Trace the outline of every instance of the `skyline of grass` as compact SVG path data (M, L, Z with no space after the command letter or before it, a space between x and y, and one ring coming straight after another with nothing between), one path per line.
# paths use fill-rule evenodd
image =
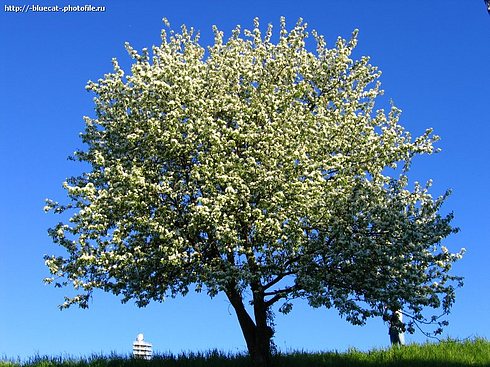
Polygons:
M429 342L422 344L410 344L405 346L371 350L366 353L353 348L345 352L332 351L328 352L312 352L302 351L280 352L273 356L274 365L282 367L339 367L343 366L362 367L420 367L424 366L439 367L458 367L477 366L486 367L490 366L490 341L482 338L476 338L469 340L457 340L447 339L437 343ZM34 356L24 361L3 356L0 359L0 367L212 367L246 367L250 365L249 357L245 352L239 353L223 352L215 349L205 352L191 352L175 354L169 353L156 354L151 360L136 359L128 355L110 354L106 356L97 354L87 357L76 358L68 356Z

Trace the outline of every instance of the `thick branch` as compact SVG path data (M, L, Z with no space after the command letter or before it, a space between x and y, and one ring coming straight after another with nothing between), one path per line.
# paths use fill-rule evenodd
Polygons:
M295 285L281 289L264 293L264 296L273 296L273 297L265 302L266 307L269 307L279 300L279 299L284 298L289 294L294 291L299 289L298 285Z
M291 271L287 271L289 272L285 272L279 275L274 279L265 285L263 287L264 290L266 290L270 288L279 282L287 276L295 274L295 272ZM267 293L264 294L267 295ZM287 265L286 266L287 268Z

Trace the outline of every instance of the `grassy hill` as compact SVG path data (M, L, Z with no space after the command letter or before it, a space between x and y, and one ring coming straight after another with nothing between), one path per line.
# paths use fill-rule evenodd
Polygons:
M398 348L392 348L362 352L353 349L345 353L333 352L322 352L314 353L302 352L280 353L274 356L274 364L279 367L414 367L455 367L478 366L490 367L490 341L483 339L474 339L465 341L447 340L437 343L413 344ZM94 356L78 359L62 357L45 357L37 356L25 361L17 361L4 358L0 362L0 367L249 367L249 358L244 354L227 354L215 350L204 353L192 353L176 355L169 354L157 355L149 361L113 355L107 356Z

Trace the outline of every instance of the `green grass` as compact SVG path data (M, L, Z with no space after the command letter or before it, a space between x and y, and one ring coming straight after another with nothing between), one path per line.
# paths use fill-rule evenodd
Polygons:
M280 353L274 356L274 365L278 367L423 367L455 367L478 366L490 367L490 341L478 338L478 339L464 341L446 340L439 343L413 344L398 348L390 348L363 352L352 349L345 353L333 352L326 352L316 353L302 352ZM230 354L215 350L203 353L190 353L177 355L167 354L158 355L149 361L114 355L106 356L95 355L88 358L52 357L45 357L37 356L25 361L6 359L0 360L0 367L246 367L250 366L250 362L246 354Z

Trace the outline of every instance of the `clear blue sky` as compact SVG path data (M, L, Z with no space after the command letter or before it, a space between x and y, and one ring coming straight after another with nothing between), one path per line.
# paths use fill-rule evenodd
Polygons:
M236 1L38 1L38 5L85 5L86 4L107 6L104 13L6 13L4 5L24 5L19 0L3 3L0 10L0 356L28 358L34 354L49 355L71 354L76 356L104 352L130 353L133 339L142 331L158 352L215 349L241 351L246 347L232 308L223 296L211 300L204 294L169 300L140 310L132 304L121 305L117 297L97 292L88 311L76 308L60 311L56 307L62 303L64 291L43 284L42 279L49 274L43 263L43 255L59 251L47 236L47 229L59 219L43 212L44 198L64 199L61 183L83 167L65 158L82 145L78 135L83 129L82 115L93 115L92 96L83 89L89 79L95 80L112 70L111 57L117 57L125 67L130 63L123 45L128 40L137 50L159 42L162 18L167 16L175 29L184 23L201 31L203 44L210 44L214 23L228 34L237 23L246 28L252 27L252 19L257 15L264 26L270 22L277 26L283 14L291 26L302 16L310 27L325 35L328 43L332 45L338 35L348 37L353 29L360 28L359 44L355 56L371 55L372 62L384 72L381 79L387 97L403 110L401 123L416 136L430 126L443 138L438 144L442 153L414 161L411 179L423 181L434 178L434 194L441 194L447 188L454 189L443 210L455 212L454 224L462 229L445 243L453 252L462 247L467 247L467 255L453 270L466 278L465 286L457 292L457 300L444 335L456 338L482 336L490 339L490 17L482 0L431 0L393 1L394 0ZM380 320L372 320L364 327L351 326L334 311L314 310L299 302L289 316L277 316L276 344L282 349L345 350L349 347L368 349L388 345L387 327ZM406 337L409 342L422 342L426 338L419 333Z

